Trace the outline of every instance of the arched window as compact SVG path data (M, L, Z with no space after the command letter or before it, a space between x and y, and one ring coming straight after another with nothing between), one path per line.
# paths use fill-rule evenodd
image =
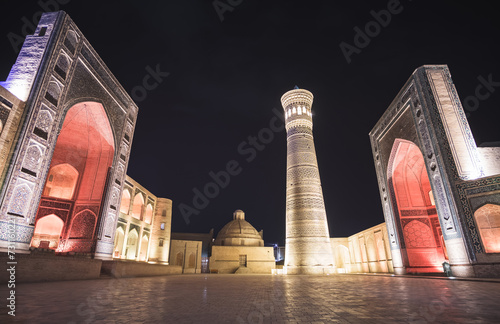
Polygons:
M349 251L344 245L338 245L336 248L336 254L335 252L336 260L336 266L340 273L345 273L347 270L345 265L350 264L350 260Z
M490 204L486 204L480 208L474 213L474 217L477 225L484 248L486 253L500 253L500 205Z
M136 258L136 254L138 243L138 233L136 229L135 228L130 231L129 232L127 240L127 246L126 255L127 259L134 259Z
M120 212L126 214L130 213L129 212L131 197L129 190L124 190L122 194L122 196L120 208Z
M182 252L178 252L176 256L176 260L175 265L180 266L182 266L183 260L183 254Z
M188 268L195 268L195 254L193 253L191 253L189 257Z
M52 215L45 216L39 219L36 223L35 229L31 245L34 247L57 249L60 237L64 224L64 222L57 215L51 214Z
M134 218L141 219L142 211L144 204L144 199L142 194L140 193L139 193L135 196L132 209L132 215Z
M122 251L124 243L124 231L122 227L120 227L122 226L118 227L115 233L114 249L114 253L113 257L118 258L122 257L121 256Z
M43 196L50 197L72 200L76 186L78 181L79 173L74 167L67 163L63 163L55 166L50 169L49 173L43 193Z
M153 215L153 206L152 208L151 204L148 204L147 209L146 207L146 212L144 221L149 224L151 224Z
M366 245L368 260L369 262L378 261L377 254L376 246L374 241L372 237L369 237L366 241Z
M147 253L149 245L149 240L146 234L142 238L141 243L141 247L139 256L139 260L142 261L146 261L147 257Z

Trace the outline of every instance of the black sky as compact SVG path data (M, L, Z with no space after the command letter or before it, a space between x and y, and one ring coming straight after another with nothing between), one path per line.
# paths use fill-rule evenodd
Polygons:
M276 133L273 140L249 162L238 151L238 145L268 126L275 108L281 111L280 96L295 85L310 90L314 95L314 135L331 236L347 236L384 221L380 203L368 134L413 71L423 64L448 64L461 100L474 93L480 76L500 81L500 21L493 2L419 1L401 0L402 12L391 16L391 21L348 64L339 46L342 41L353 45L354 27L364 28L373 18L369 12L386 9L389 1L258 1L244 0L220 20L212 1L140 1L132 0L110 1L59 0L61 8L69 14L129 94L135 86L141 85L147 66L171 73L157 88L148 92L145 100L138 102L139 113L129 165L128 174L156 195L174 200L172 231L207 232L213 227L217 231L230 220L235 209L244 209L248 221L259 230L264 229L265 242L284 243L286 142L285 131ZM29 20L43 9L37 1L9 1L2 3L0 67L0 80L5 80L17 55L8 38L9 33L22 35L23 16ZM237 160L243 170L196 216L192 216L189 225L184 222L178 206L182 203L192 206L193 188L202 189L211 179L208 173L222 171L230 160ZM481 101L477 110L470 113L469 122L478 144L500 140L499 123L500 87L487 100Z

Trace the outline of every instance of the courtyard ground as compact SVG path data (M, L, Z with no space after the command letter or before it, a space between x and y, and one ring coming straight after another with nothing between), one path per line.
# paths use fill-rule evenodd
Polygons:
M500 323L500 283L493 281L481 281L362 275L306 276L236 275L201 274L197 275L178 275L159 277L112 279L22 284L16 285L16 317L7 316L4 304L0 318L0 323L311 323Z

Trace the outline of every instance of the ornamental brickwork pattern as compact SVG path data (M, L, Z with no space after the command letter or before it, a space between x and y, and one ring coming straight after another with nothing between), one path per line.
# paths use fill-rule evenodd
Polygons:
M295 89L284 94L281 100L285 113L287 136L287 169L286 202L286 249L285 264L288 273L328 273L333 271L333 255L329 238L329 233L323 196L312 131L313 126L311 109L313 96L309 91L301 89Z

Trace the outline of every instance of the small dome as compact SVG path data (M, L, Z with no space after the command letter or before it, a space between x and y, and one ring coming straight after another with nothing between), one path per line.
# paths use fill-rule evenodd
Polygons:
M241 210L236 210L233 214L233 220L226 224L221 230L218 234L214 245L234 246L264 246L263 236L263 232L258 232L250 223L245 220L245 213Z

